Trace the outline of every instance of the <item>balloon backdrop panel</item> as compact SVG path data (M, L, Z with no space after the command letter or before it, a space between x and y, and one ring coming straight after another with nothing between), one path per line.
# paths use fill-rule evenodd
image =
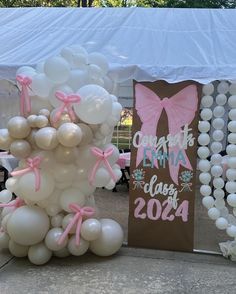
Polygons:
M198 140L199 146L198 151L199 163L198 167L200 171L199 180L201 184L200 191L202 198L202 205L208 209L208 217L214 221L217 228L225 231L232 240L225 243L220 243L220 247L224 255L234 260L236 256L236 144L236 81L221 81L217 83L211 83L203 86L203 96L201 102L201 108L199 126L199 135Z
M122 108L117 99L112 93L114 84L107 74L109 66L105 57L98 53L88 53L85 49L79 46L71 46L61 50L60 55L51 57L40 63L34 68L27 66L20 67L15 75L19 92L20 114L9 119L6 129L0 129L0 149L8 151L19 160L19 165L12 173L6 184L6 189L0 192L1 221L0 236L0 248L6 248L16 257L28 257L31 262L37 265L42 265L49 261L52 256L63 257L70 255L81 256L89 250L100 256L108 256L117 252L123 243L123 231L118 223L110 219L99 219L92 195L97 187L103 187L112 190L121 176L120 166L116 164L119 157L119 151L111 142L114 127L119 121Z

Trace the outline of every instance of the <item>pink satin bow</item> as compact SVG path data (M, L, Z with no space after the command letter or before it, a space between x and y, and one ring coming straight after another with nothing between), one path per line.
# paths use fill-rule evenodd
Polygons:
M35 174L35 191L38 191L40 188L40 183L41 181L39 167L41 162L43 158L39 156L37 156L33 158L27 158L26 161L27 164L27 168L21 170L15 171L14 171L10 174L13 176L20 176L25 174L31 171Z
M53 121L53 123L56 123L60 118L65 109L66 110L67 110L71 120L75 122L76 116L73 109L71 104L74 103L79 103L81 100L80 96L75 94L71 94L67 95L64 93L60 91L57 91L55 94L56 98L60 101L63 102L62 104L56 112Z
M100 164L104 163L104 164L107 168L107 169L115 183L116 181L116 177L108 160L108 157L112 155L114 151L112 147L109 148L104 151L96 147L92 147L91 150L92 154L93 154L98 158L95 164L89 177L89 181L91 185L92 184L94 180L95 176L96 173L100 165Z
M62 235L60 237L58 241L58 244L61 245L70 232L72 228L76 223L77 221L76 230L76 245L79 246L80 242L80 234L83 217L84 216L90 217L94 215L95 211L93 207L83 207L83 208L78 205L74 203L73 203L69 205L69 207L75 214L71 221L70 221Z
M155 136L158 129L158 125L163 109L165 110L168 120L169 134L174 135L180 132L183 126L191 123L194 118L198 103L198 97L196 85L189 85L172 97L161 100L160 97L148 88L138 83L135 86L136 103L135 107L142 123L141 130L140 130L143 135L148 135ZM178 186L178 176L180 165L192 170L192 167L184 149L181 149L182 153L185 158L186 163L179 162L175 165L172 165L169 159L169 171L172 179ZM136 166L137 167L143 159L144 147L140 146L137 151ZM180 149L176 144L174 147L168 147L169 154L173 151L176 155ZM151 155L147 153L147 157L151 160ZM155 165L158 169L157 161L155 161Z
M23 117L31 112L31 103L28 91L29 87L32 82L32 79L29 77L22 75L18 75L17 74L16 79L21 86L20 104L20 112Z

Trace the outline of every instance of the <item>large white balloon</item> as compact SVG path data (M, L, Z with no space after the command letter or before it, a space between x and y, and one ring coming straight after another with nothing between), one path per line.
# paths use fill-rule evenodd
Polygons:
M102 231L98 239L95 240L90 243L90 250L97 255L102 256L109 256L114 254L119 250L122 245L124 237L123 231L121 227L116 221L109 219L102 219L100 220L102 227Z
M50 224L49 219L47 215L44 210L38 207L34 206L22 206L14 211L8 221L7 226L7 231L13 241L21 245L29 246L27 245L33 245L42 241L47 233L49 229Z
M90 84L82 87L77 93L81 98L81 103L75 104L74 108L76 113L80 119L87 123L92 124L96 124L104 122L110 114L112 110L112 101L108 92L103 88L97 85Z
M60 228L51 228L53 229L49 230L45 238L45 244L47 247L49 249L53 251L61 250L62 248L66 247L68 240L67 236L61 244L58 244L58 242L63 233L63 230Z
M72 236L69 241L68 244L68 250L72 255L76 256L80 256L86 253L89 247L89 242L84 240L83 238L80 238L80 242L79 245L76 245L76 237L74 236Z
M56 83L64 83L68 80L70 72L70 68L69 65L65 59L61 57L51 57L45 61L44 68L45 73L49 79Z
M36 265L42 265L46 263L51 259L52 255L52 251L51 251L46 247L44 243L40 243L35 245L29 248L28 257L31 262L32 263Z
M53 83L51 82L50 81L44 73L40 73L33 76L32 81L31 88L35 96L36 95L42 97L46 97L49 95L50 91L53 86Z

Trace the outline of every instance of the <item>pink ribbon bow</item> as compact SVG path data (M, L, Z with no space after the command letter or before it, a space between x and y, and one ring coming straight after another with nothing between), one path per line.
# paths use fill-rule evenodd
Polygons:
M174 135L182 131L182 127L191 123L194 118L198 103L198 98L197 89L195 85L188 86L170 98L165 98L161 100L159 96L149 89L141 84L135 84L136 103L135 107L142 123L141 130L140 130L143 135L154 136L155 138L158 127L158 123L164 108L168 119L169 134ZM169 159L169 171L172 179L178 186L178 176L180 165L192 170L192 167L186 154L185 150L176 145L168 148L169 155L172 151L176 155L181 150L185 159L184 163L180 162L172 165ZM138 148L136 160L136 168L143 159L144 148L142 145ZM154 164L158 169L157 161L155 159ZM152 161L150 153L146 156Z
M25 174L31 171L35 174L35 191L38 191L40 188L40 183L41 181L39 167L41 162L43 158L39 156L37 156L33 158L27 158L26 161L28 167L24 169L16 171L14 171L10 174L13 176L20 176Z
M58 244L61 245L70 232L72 228L76 223L77 221L76 232L76 245L79 246L80 242L80 234L83 217L84 216L90 217L94 215L95 211L93 207L83 207L83 208L78 205L74 203L73 203L69 205L69 207L75 214L71 221L70 221L62 235L60 237L58 241Z
M56 123L60 118L65 109L66 110L67 110L71 120L75 122L76 116L73 109L71 104L74 103L79 103L81 100L80 96L75 94L71 94L67 95L64 93L60 91L57 91L55 94L56 98L60 101L63 102L62 104L56 112L53 121L53 123Z
M92 154L93 154L98 158L95 164L89 177L89 181L91 185L94 181L95 175L101 163L105 163L104 164L107 168L107 169L115 183L116 181L116 177L108 160L108 157L112 155L114 151L112 147L109 148L104 151L96 147L92 147L91 150Z
M32 79L29 77L22 75L18 75L17 74L16 79L21 86L20 103L20 112L23 117L31 112L31 103L28 91L29 87L32 82Z
M0 204L0 208L10 207L14 207L15 209L19 207L24 205L25 204L23 200L21 198L17 197L17 198L7 203L4 203Z

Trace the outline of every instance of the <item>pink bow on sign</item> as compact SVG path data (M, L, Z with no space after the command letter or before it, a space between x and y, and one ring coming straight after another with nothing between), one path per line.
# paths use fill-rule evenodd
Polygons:
M92 154L93 154L98 158L95 164L89 177L89 181L91 185L92 184L94 180L95 176L96 173L100 165L100 164L104 163L104 164L107 168L107 169L115 183L116 181L116 177L108 160L108 156L109 158L113 153L114 151L112 147L109 148L104 151L96 147L92 147L91 150Z
M14 207L15 209L24 205L25 204L23 200L21 198L17 197L16 199L11 201L8 203L4 203L0 204L0 208L10 207Z
M69 207L75 214L71 221L70 221L62 235L60 237L58 241L58 244L61 245L70 232L72 228L76 223L77 221L76 232L76 245L79 246L80 242L80 234L83 217L84 216L90 217L94 215L95 211L93 207L84 207L82 208L78 205L74 203L73 203L69 205Z
M64 93L60 91L57 91L55 94L56 98L63 103L59 108L55 114L53 121L53 123L56 123L60 118L65 109L66 110L67 110L71 120L74 121L75 121L76 117L73 109L71 104L74 103L79 103L81 100L80 96L75 94L71 94L67 95Z
M20 105L20 112L23 117L31 112L31 103L28 91L29 87L32 82L32 79L29 77L22 75L17 75L16 78L17 82L21 85Z
M135 107L142 123L141 130L140 130L143 135L154 136L155 138L158 127L158 123L163 110L165 110L168 120L169 134L174 135L182 131L182 127L191 123L194 118L198 103L198 97L196 85L189 85L173 96L168 98L167 97L162 100L152 91L146 87L140 84L135 84L136 103ZM192 170L192 167L186 154L184 149L182 149L176 145L168 148L169 155L173 151L175 155L181 150L185 159L185 163L179 162L175 165L169 161L169 171L172 179L178 186L178 176L180 165ZM144 148L142 145L138 148L136 160L136 168L143 159ZM158 169L157 160L153 161ZM147 153L147 157L151 160L151 155Z
M26 161L27 164L27 168L20 170L14 171L10 174L13 176L20 176L25 174L31 171L35 174L35 191L38 191L40 188L40 181L41 183L39 167L41 162L43 158L39 156L37 156L33 158L27 158Z

